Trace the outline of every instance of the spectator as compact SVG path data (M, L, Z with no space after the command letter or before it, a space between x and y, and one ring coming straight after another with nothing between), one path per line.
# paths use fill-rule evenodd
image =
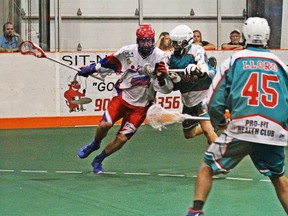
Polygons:
M203 41L202 38L202 34L200 30L194 30L193 33L193 44L197 44L201 46L206 50L214 50L216 49L215 45L207 41Z
M203 101L203 105L207 108L212 123L215 128L225 129L222 133L209 147L204 156L204 161L198 171L194 191L194 199L192 208L189 209L186 216L200 216L204 215L203 210L204 205L212 188L213 176L221 173L226 174L237 166L245 156L249 156L257 170L265 176L269 177L279 200L287 215L288 211L288 180L285 174L285 161L288 133L287 135L288 121L287 115L288 111L288 85L287 81L288 77L288 68L277 56L265 48L270 34L270 28L266 19L257 17L250 17L245 22L243 26L243 31L247 46L245 50L237 52L225 60L220 69L216 74L208 91L207 98ZM228 121L223 113L225 109L229 109L231 116L231 122ZM241 210L241 215L247 215L245 208ZM225 208L228 204L223 200L221 205ZM232 195L237 196L237 189ZM274 199L274 193L273 195L267 199ZM249 197L249 190L247 190L247 197ZM216 204L214 207L219 208ZM229 215L236 215L232 213ZM268 130L270 135L267 134Z
M241 38L241 34L240 30L236 29L234 29L230 34L230 42L228 43L223 43L221 46L222 50L243 50L245 45L245 42L240 42Z
M156 46L162 50L162 51L171 53L173 49L172 50L172 46L170 36L168 32L162 32L159 36L159 37L156 43Z
M15 32L13 24L10 22L8 22L3 25L3 36L0 37L0 52L17 52L19 51L19 47L20 45L23 41L20 35Z

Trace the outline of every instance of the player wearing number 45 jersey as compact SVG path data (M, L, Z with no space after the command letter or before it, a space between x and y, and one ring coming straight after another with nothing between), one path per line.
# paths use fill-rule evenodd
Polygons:
M78 157L82 159L87 157L94 151L99 149L101 141L105 138L109 130L114 124L118 120L122 119L122 124L115 138L109 142L102 152L94 158L92 165L95 173L99 173L103 172L102 161L113 153L121 149L126 142L132 137L143 122L146 116L146 112L154 100L157 91L164 93L171 93L173 86L172 81L168 78L167 69L165 65L166 59L165 53L155 46L154 38L155 34L154 30L151 25L143 24L136 30L137 44L122 47L119 51L101 60L97 65L93 64L81 69L78 75L83 76L87 76L95 72L99 73L103 77L111 72L123 72L122 77L115 83L114 95L106 110L100 123L96 130L96 135L94 140L89 144L79 149L78 153ZM144 64L155 66L155 71L145 70Z
M264 49L270 34L270 27L265 19L256 17L251 17L246 20L243 26L243 33L245 37L247 48L234 54L223 63L220 70L216 75L208 91L207 99L204 102L207 106L211 121L214 127L223 128L227 127L222 133L209 147L204 156L204 162L198 172L194 192L194 200L193 207L188 210L187 216L203 215L202 209L212 187L212 176L219 173L227 173L237 165L245 156L249 155L256 168L264 175L270 178L278 197L278 198L287 214L288 212L288 180L285 174L285 147L287 146L288 110L288 68L280 59L268 50ZM229 109L231 114L231 120L228 124L223 114L225 109ZM243 209L242 215L250 214Z

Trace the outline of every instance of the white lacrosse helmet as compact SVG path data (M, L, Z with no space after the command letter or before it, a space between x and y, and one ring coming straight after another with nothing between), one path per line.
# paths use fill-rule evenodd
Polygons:
M266 46L268 39L269 41L270 33L270 28L268 23L266 19L257 17L250 17L244 22L243 27L243 34L245 38L246 42L246 44L259 45L261 45Z
M191 41L192 42L193 35L193 31L186 25L177 25L170 33L170 34L171 41L175 41L179 44L178 45L184 44L182 43L186 41L186 43L187 43Z

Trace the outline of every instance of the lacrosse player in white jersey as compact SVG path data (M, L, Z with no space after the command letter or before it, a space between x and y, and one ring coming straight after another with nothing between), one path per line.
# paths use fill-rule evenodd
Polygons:
M279 200L287 214L288 212L288 180L285 174L285 157L288 135L288 68L280 59L269 51L265 49L270 33L270 28L265 18L251 17L246 20L243 25L243 31L246 41L246 49L235 53L222 64L220 70L214 78L212 84L209 89L205 103L207 107L213 126L224 129L222 133L209 147L204 156L204 162L198 171L194 191L194 198L193 207L188 210L187 216L198 216L203 215L203 206L212 187L212 176L221 173L227 173L232 169L246 156L250 157L254 165L260 173L270 178ZM231 120L229 123L223 114L225 109L230 109ZM250 214L243 207L242 215Z
M95 173L99 173L103 172L102 163L104 159L120 149L136 132L145 119L147 110L152 104L156 95L156 91L163 93L171 93L173 85L167 74L166 59L164 52L155 46L155 33L151 25L143 24L136 30L137 44L130 45L122 47L119 51L100 60L98 64L92 64L82 69L78 74L85 77L96 72L104 77L111 72L123 72L122 76L115 84L114 95L99 125L96 129L96 135L94 140L89 144L79 149L78 153L78 157L82 159L87 157L94 151L100 148L100 143L106 136L109 130L115 122L122 118L122 124L115 138L107 144L104 150L94 158L92 165ZM147 70L143 66L148 64L156 68Z

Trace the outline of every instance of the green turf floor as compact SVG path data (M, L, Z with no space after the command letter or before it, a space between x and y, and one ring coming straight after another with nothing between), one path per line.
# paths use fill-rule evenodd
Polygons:
M0 216L7 216L135 216L184 216L187 209L191 205L196 172L207 145L203 136L188 140L184 140L181 129L181 125L172 125L162 132L156 131L145 125L141 127L137 133L126 145L122 150L107 158L104 162L104 170L110 174L94 174L90 164L96 153L83 160L75 156L81 146L91 141L95 131L95 127L77 128L14 130L0 130ZM215 180L213 189L205 206L205 216L286 216L276 197L273 187L266 177L260 175L252 165L251 161L247 158L232 172ZM110 132L109 136L103 141L102 149L106 142L113 138L118 128L116 125Z

